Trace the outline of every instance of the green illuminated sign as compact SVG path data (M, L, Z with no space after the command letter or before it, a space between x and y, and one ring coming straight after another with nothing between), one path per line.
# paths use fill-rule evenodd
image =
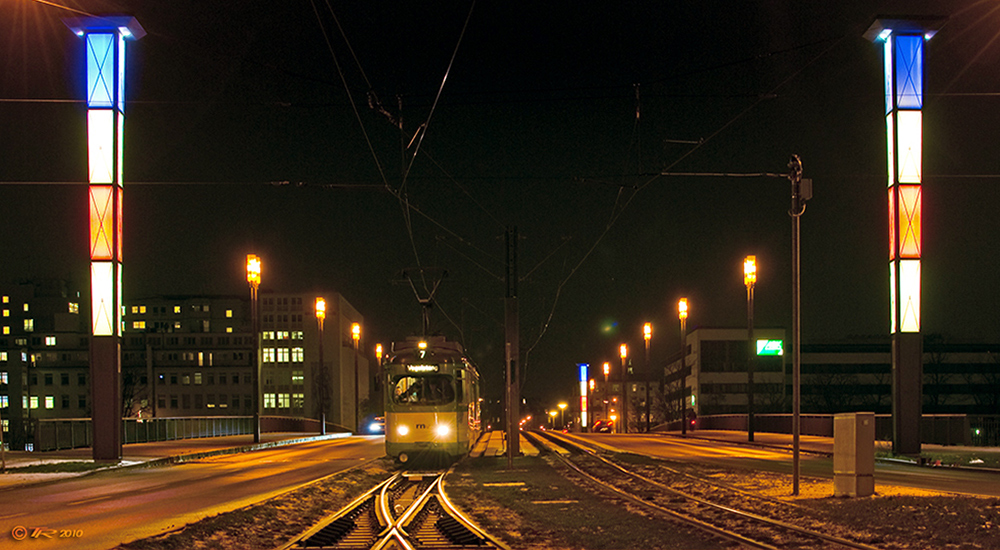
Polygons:
M783 356L783 340L756 340L757 356Z

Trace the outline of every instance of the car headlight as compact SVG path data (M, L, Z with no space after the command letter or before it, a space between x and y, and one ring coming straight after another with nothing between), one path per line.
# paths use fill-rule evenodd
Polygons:
M435 434L439 437L444 437L448 436L451 430L449 425L445 424L438 424L435 428Z
M375 433L373 432L378 432L382 430L379 424L374 422L369 425L369 431Z
M405 425L399 425L396 430L398 435L403 436L407 436L409 432L409 428Z

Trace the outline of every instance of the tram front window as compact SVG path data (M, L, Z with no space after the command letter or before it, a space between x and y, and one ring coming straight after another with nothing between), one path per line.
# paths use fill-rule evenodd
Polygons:
M454 383L451 375L439 375L413 376L405 376L395 379L393 391L393 401L398 404L417 405L441 405L453 402L455 398Z

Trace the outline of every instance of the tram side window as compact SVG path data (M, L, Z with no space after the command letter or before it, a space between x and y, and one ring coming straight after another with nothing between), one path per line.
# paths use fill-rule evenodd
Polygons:
M428 375L426 376L405 376L397 378L393 385L393 401L398 404L421 405L440 405L453 402L455 398L455 390L452 378L447 375Z

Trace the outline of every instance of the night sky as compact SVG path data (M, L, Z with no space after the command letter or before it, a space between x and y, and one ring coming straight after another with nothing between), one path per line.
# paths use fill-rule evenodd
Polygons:
M746 326L742 258L756 254L755 326L791 328L791 229L788 180L782 178L657 176L661 172L783 173L791 153L800 155L815 192L802 221L802 324L804 344L888 334L887 218L881 48L861 36L878 14L946 15L950 20L928 44L924 126L922 331L956 341L1000 343L999 247L1000 169L1000 4L994 1L501 2L153 1L3 1L0 9L0 281L63 276L88 287L84 46L60 20L82 14L133 14L149 34L128 46L124 291L126 300L158 294L245 294L245 254L263 257L263 287L283 292L339 291L366 317L365 340L370 348L420 331L420 310L410 286L398 283L402 269L418 267L447 269L432 319L433 330L465 343L492 387L502 381L504 230L515 224L519 230L521 350L528 350L525 395L548 402L572 397L576 362L617 361L617 344L628 341L642 367L642 322L653 322L652 359L660 364L680 349L676 299L687 296L692 308L687 328Z

